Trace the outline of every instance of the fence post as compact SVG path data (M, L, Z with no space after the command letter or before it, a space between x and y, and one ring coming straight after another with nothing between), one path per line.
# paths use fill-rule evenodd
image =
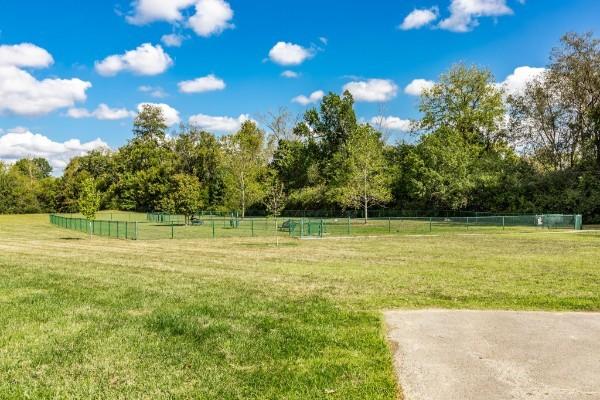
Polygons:
M467 218L466 221L467 221L466 225L467 229L466 227L467 231L469 228L469 217L465 217Z
M135 226L135 235L134 240L138 240L138 222L136 222L138 221L134 222Z
M125 221L125 238L127 241L128 237L128 228L129 222Z
M215 223L213 218L212 223L212 237L214 240L215 236Z
M174 221L171 221L171 239L174 239Z
M391 217L388 217L388 233L391 234Z
M430 227L429 231L432 232L432 217L430 217L429 220L429 229Z
M322 239L323 235L323 219L321 219L320 222L320 236Z
M254 237L254 219L251 219L251 236Z
M347 230L348 236L351 236L351 219L350 215L348 215L347 222L348 223Z
M502 228L504 231L505 227L505 216L503 216L502 219Z
M116 231L116 238L119 239L119 221L116 221L117 228Z
M304 219L302 216L301 221L301 229L300 236L301 238L304 237Z
M110 239L111 235L111 232L112 218L111 221L108 221L108 236Z

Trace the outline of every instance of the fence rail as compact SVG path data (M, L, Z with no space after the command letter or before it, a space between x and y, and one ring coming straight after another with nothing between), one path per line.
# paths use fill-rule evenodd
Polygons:
M371 218L366 221L361 218L294 218L284 217L276 218L249 217L243 219L234 214L228 216L205 213L188 216L160 213L162 214L135 214L126 221L104 220L89 221L79 217L50 214L50 222L56 226L98 236L136 240L167 239L184 239L285 236L300 238L420 234L479 231L483 232L505 230L576 229L582 229L582 215L545 214L541 215L519 215L456 217L383 217Z

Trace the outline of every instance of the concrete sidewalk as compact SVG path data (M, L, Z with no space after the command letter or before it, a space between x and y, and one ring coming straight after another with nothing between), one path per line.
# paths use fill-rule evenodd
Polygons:
M394 350L394 360L399 380L406 400L470 400L543 399L600 400L600 313L567 313L424 310L420 311L389 311L385 313L388 336Z

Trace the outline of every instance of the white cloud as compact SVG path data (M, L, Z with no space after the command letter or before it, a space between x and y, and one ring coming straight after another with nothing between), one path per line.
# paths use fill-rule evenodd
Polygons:
M283 77L288 78L297 78L300 76L299 73L296 72L291 70L286 70L281 73L282 78Z
M418 29L429 24L437 19L439 15L439 11L438 7L433 7L429 9L416 9L406 16L399 28L405 30Z
M172 107L166 104L162 103L142 103L137 106L138 112L141 112L144 105L150 105L155 107L159 107L162 111L165 122L167 126L172 126L178 124L181 120L178 111Z
M130 50L121 55L113 55L106 57L103 61L96 62L95 68L98 73L104 76L113 76L123 71L129 71L139 75L157 75L162 73L172 66L173 62L169 55L164 52L163 48L159 45L154 46L149 43L144 43L134 50Z
M231 133L237 131L245 121L252 120L248 114L243 114L237 117L238 118L223 116L211 116L203 114L198 114L190 117L188 122L192 125L210 132L227 133Z
M61 108L71 107L77 102L86 100L86 90L92 86L90 82L74 79L48 79L38 80L28 72L13 66L0 66L0 114L7 112L19 115L44 115Z
M196 13L189 19L188 23L197 35L204 37L221 34L224 30L233 28L234 26L230 21L233 17L234 13L229 4L223 0L199 0L196 4Z
M304 95L300 95L293 98L292 102L307 106L306 105L320 101L324 96L324 92L322 90L319 90L312 92L308 97Z
M431 89L435 85L434 81L423 79L414 79L405 87L404 92L407 94L414 96L420 96L424 90Z
M226 85L224 81L212 74L192 80L187 81L183 81L178 83L179 91L183 93L199 93L211 91L216 91L225 89Z
M68 163L71 158L83 155L92 150L105 148L108 149L108 145L100 139L96 139L90 142L82 143L77 139L71 139L64 142L56 142L43 135L33 133L25 128L15 128L0 136L0 159L9 162L14 162L21 158L32 157L42 157L48 160L55 170L55 172L60 172Z
M392 80L380 79L371 79L364 81L352 81L343 86L343 91L348 90L352 95L356 101L373 102L382 102L389 101L397 95L398 87Z
M168 96L168 94L164 91L162 87L156 86L143 85L137 88L140 92L147 93L152 97L157 98L163 98Z
M180 47L185 39L185 37L181 35L172 33L174 34L166 34L161 37L161 41L165 46L170 47Z
M375 116L369 121L372 126L379 128L398 131L405 132L410 132L412 121L393 116Z
M273 46L269 53L269 58L275 63L286 66L298 65L302 64L306 60L314 56L314 52L310 49L305 48L299 45L287 42L280 41Z
M22 68L28 67L33 68L44 68L53 64L54 60L50 53L44 49L30 43L21 43L23 44L11 45L0 45L0 66L10 66Z
M507 95L517 95L523 92L529 82L533 81L533 80L542 76L546 72L546 68L538 68L526 66L522 66L517 68L502 82L498 84L500 88L504 89Z
M439 27L448 30L455 32L466 32L470 31L478 25L480 17L494 17L513 14L512 9L508 7L505 0L452 0L449 8L451 15L440 22Z
M90 111L85 108L72 108L68 110L67 115L72 118L78 119L85 118L95 118L101 120L116 120L128 118L135 116L136 113L128 110L124 108L110 108L107 104L101 103L94 111Z
M165 21L173 23L180 21L184 18L181 11L193 5L198 0L137 0L134 4L134 14L126 18L129 23L137 25L141 25L156 21Z

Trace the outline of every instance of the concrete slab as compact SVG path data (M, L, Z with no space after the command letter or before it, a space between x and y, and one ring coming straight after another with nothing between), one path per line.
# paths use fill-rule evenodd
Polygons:
M563 399L576 400L600 400L600 313L555 313L533 312L477 311L423 310L419 311L390 311L385 313L388 336L394 350L394 360L399 380L406 400L504 400L508 399L551 400Z

